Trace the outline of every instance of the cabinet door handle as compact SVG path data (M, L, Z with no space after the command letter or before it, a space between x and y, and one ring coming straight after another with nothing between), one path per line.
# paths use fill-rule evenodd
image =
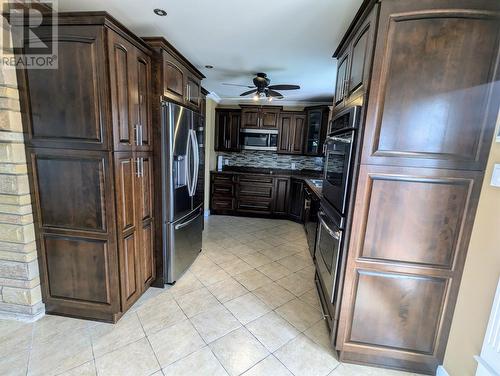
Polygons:
M139 125L137 123L134 127L135 138L135 142L136 146L139 146L139 137L140 139L139 131L140 133L139 129Z
M142 146L143 144L143 125L141 125L143 124L139 125L139 146Z
M136 168L136 175L137 177L141 177L140 172L141 169L140 164L140 158L135 158Z
M141 178L145 177L144 176L144 158L141 157L140 160L141 164L140 162L141 169L140 171L141 175Z

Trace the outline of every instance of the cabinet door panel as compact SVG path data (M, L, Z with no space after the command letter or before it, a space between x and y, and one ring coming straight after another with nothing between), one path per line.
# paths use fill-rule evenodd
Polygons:
M137 110L135 116L136 120L135 123L141 126L141 137L140 137L142 145L136 147L137 150L144 151L152 150L152 129L151 112L152 110L150 98L151 86L151 61L149 57L139 50L136 50L136 57L135 61L136 65L136 79L134 83L135 88L134 92L138 95L135 99L135 107Z
M40 208L39 213L39 223L42 228L53 228L73 230L94 231L103 233L107 231L106 214L106 185L110 183L106 181L106 171L108 164L106 156L102 154L89 155L85 150L69 155L64 155L57 153L32 154L32 161L33 175L36 180L37 190L37 201Z
M299 180L292 179L290 185L290 201L289 212L290 216L293 220L301 222L303 218L304 198L304 185L303 181Z
M135 79L136 72L133 71L135 56L135 48L127 41L114 32L108 30L109 50L110 78L112 103L112 107L114 142L114 150L119 151L130 151L134 148L135 138L134 129L136 120L134 116L134 99L132 93L134 88L132 83Z
M168 52L163 51L164 59L164 95L182 104L184 103L185 91L185 72L181 64L167 53Z
M20 87L25 86L25 90L21 91L21 95L25 95L24 100L29 104L30 110L27 114L27 141L30 146L61 147L87 149L109 149L110 145L107 130L108 119L104 110L101 117L101 106L106 107L105 86L106 88L104 45L103 46L104 28L95 26L58 26L58 69L29 69L25 71L25 81L19 80ZM49 43L52 39L52 34L47 31L47 36L40 35L42 41Z
M293 120L293 127L292 136L290 140L290 152L293 154L302 154L303 152L304 139L305 125L306 119L305 115L294 115Z
M335 94L334 99L334 107L338 107L340 108L343 103L345 94L345 80L347 79L347 75L348 59L349 55L346 53L345 55L341 56L338 62L336 84Z
M108 245L105 240L87 239L70 236L65 236L49 234L43 234L43 246L47 267L47 273L51 298L70 300L78 300L93 303L110 305L114 292L110 290L111 282L109 267L110 261Z
M480 170L485 166L500 101L500 85L494 83L500 79L498 64L500 29L500 16L480 11L444 9L438 8L443 1L434 3L430 6L423 2L413 3L406 1L382 4L380 25L373 74L374 80L371 91L367 115L367 140L364 144L363 163L470 169Z
M126 309L135 302L140 295L141 291L141 285L139 267L140 259L138 255L140 244L137 215L138 201L140 201L140 192L136 184L137 175L137 159L130 153L115 153L115 184L117 208L117 221L118 241L122 303L123 309Z
M197 109L200 107L200 102L201 88L199 80L194 77L190 76L192 75L187 74L186 86L187 94L187 103L193 106Z
M241 127L244 128L259 128L260 126L260 112L258 108L254 108L250 109L248 108L244 108L241 112Z
M278 122L280 111L276 109L268 109L264 107L264 108L261 109L260 118L261 116L261 127L264 128L273 129L277 129L278 127Z
M357 280L357 293L353 309L353 322L349 340L358 343L366 343L372 346L388 347L427 354L432 354L434 350L435 335L443 318L441 310L447 287L447 280L443 278L438 278L415 276L392 273L382 273L359 270ZM385 304L373 304L377 301Z
M282 113L280 116L279 128L278 145L277 153L288 153L290 149L290 139L292 132L292 128L293 114L289 113Z
M273 214L284 215L288 213L289 193L289 186L290 180L286 178L276 178L275 180L274 195L274 199Z
M228 143L230 151L240 151L240 113L236 112L230 113L229 124L229 132L227 133L229 137Z
M140 246L138 253L139 263L141 266L141 277L142 289L145 290L154 277L154 252L153 243L154 239L153 212L153 173L152 156L147 153L138 154L141 166L141 176L137 177L137 182L139 198L138 207L139 219L138 217Z

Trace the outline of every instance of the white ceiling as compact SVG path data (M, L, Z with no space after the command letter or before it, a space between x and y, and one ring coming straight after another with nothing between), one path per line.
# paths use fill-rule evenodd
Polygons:
M363 0L140 0L58 0L59 11L96 11L103 10L107 11L139 36L163 36L172 44L207 77L202 85L225 102L240 100L239 95L245 88L220 85L224 83L251 84L255 72L266 72L273 84L298 84L302 88L297 91L284 91L285 102L318 102L329 103L333 95L336 70L336 62L330 58ZM161 8L168 12L168 16L160 17L153 13L153 8ZM206 69L204 65L213 65L214 69Z

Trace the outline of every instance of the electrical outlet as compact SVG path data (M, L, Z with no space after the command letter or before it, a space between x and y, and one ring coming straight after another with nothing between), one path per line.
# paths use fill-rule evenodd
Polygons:
M229 164L229 159L225 159L224 162L225 165L228 166L229 166L230 162Z
M296 163L292 162L291 165L291 169L294 170L296 169Z
M496 187L500 187L500 164L495 164L493 170L491 181L491 185Z

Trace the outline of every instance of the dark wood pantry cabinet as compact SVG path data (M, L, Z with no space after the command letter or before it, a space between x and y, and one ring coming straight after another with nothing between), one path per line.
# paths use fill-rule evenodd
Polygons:
M58 17L58 69L18 71L30 175L30 182L34 207L36 236L40 257L43 299L48 313L115 322L140 296L155 279L152 148L151 53L148 46L106 13L63 13ZM47 30L47 39L52 37Z
M500 2L484 0L435 0L431 1L393 0L370 1L366 0L337 50L339 73L333 115L343 106L363 104L360 128L363 135L359 168L353 189L352 211L346 227L352 226L342 251L347 257L336 343L342 361L371 364L433 375L438 365L442 364L490 147L500 102L500 47Z

